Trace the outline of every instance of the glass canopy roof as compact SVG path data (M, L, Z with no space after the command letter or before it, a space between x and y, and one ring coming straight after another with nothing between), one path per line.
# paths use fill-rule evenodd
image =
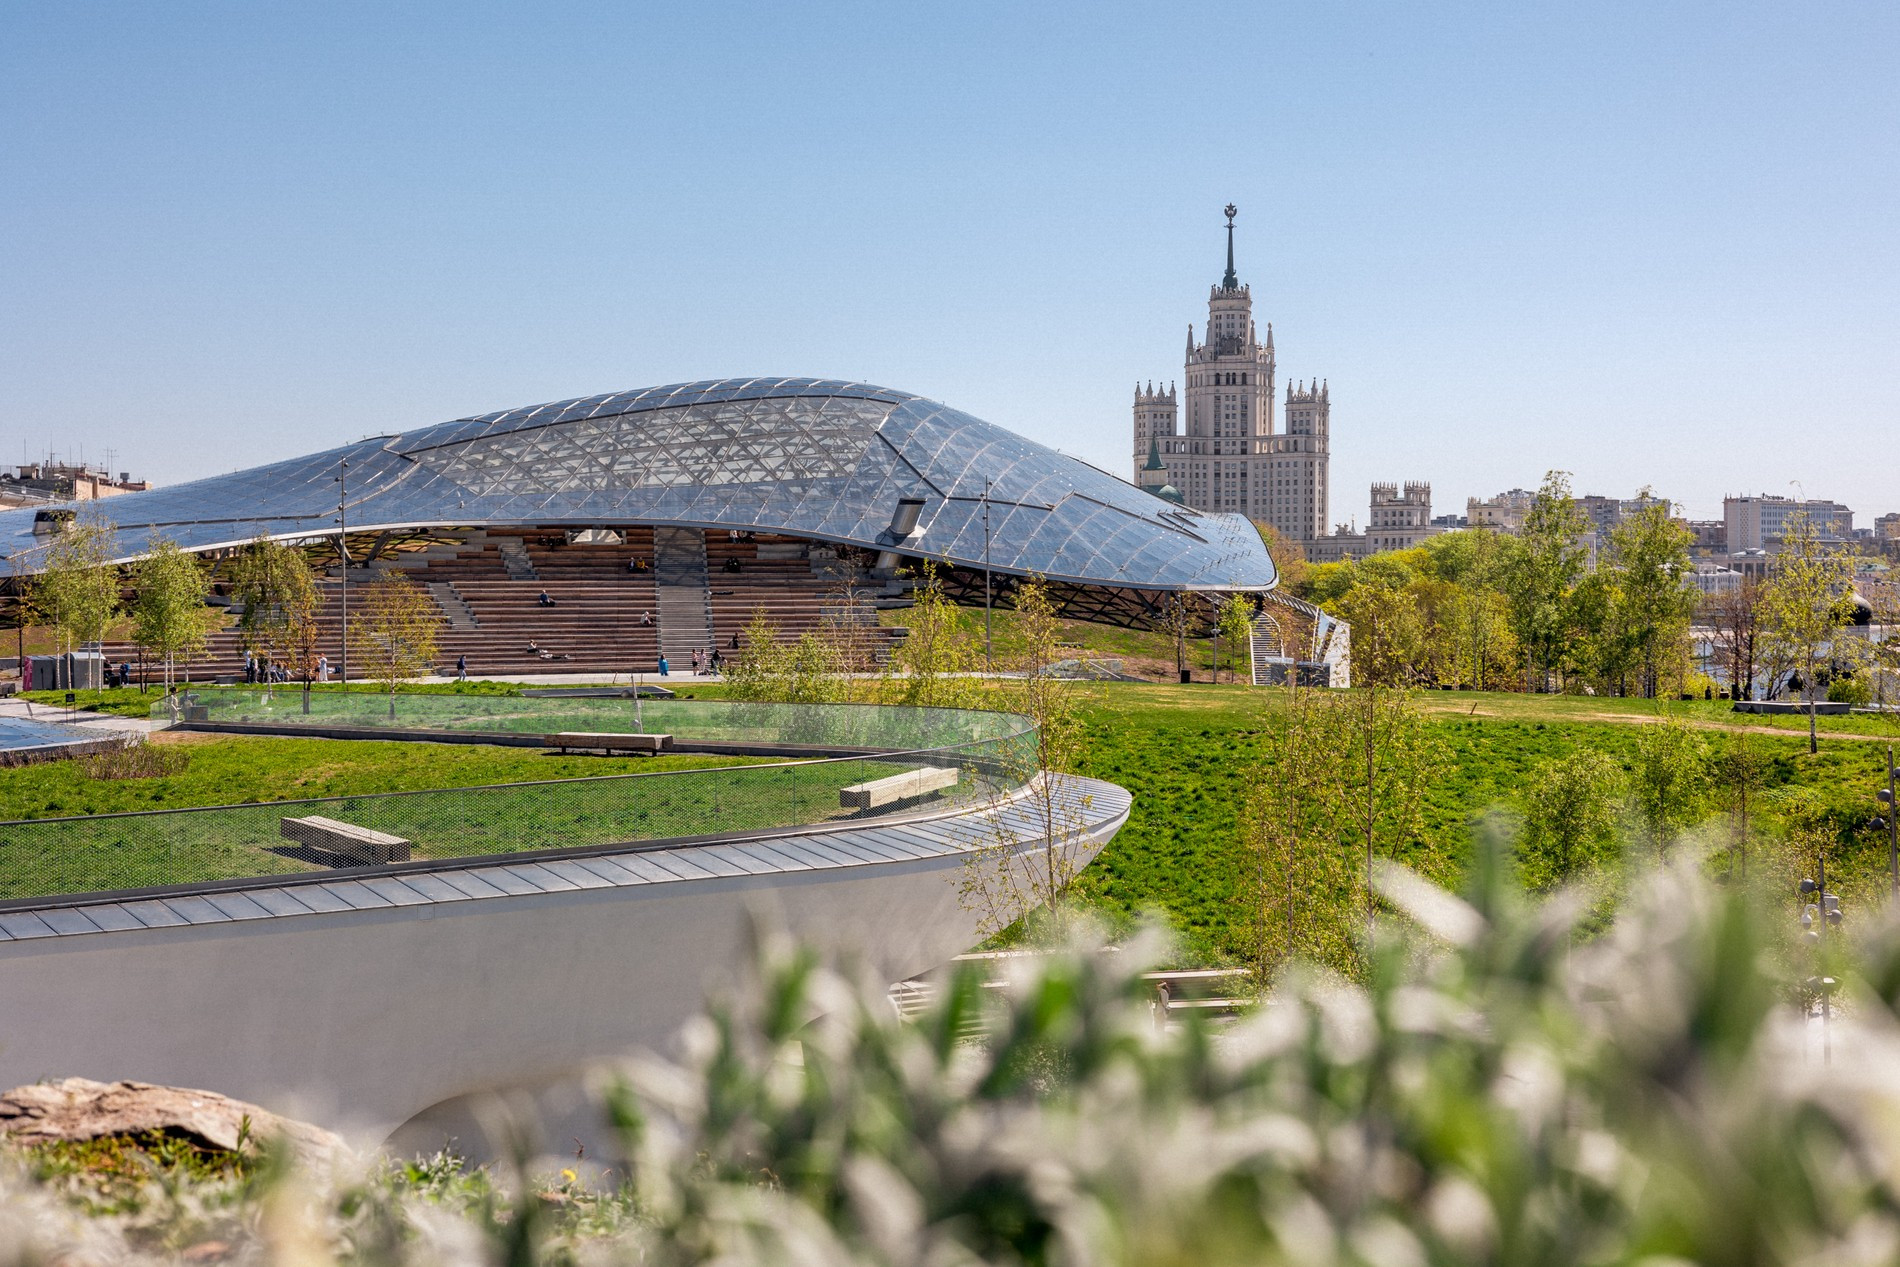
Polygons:
M339 465L347 459L347 519L351 532L442 527L588 527L635 523L769 531L899 552L957 566L985 566L985 498L989 513L987 563L995 572L1148 590L1260 590L1275 585L1274 567L1254 528L1241 516L1203 514L1158 499L1089 465L936 402L873 385L801 378L718 380L597 396L466 418L243 471L88 504L116 528L119 556L134 558L161 537L194 551L241 544L260 535L299 539L337 532ZM19 572L31 572L48 538L33 536L34 508L0 512L0 550ZM888 535L894 512L903 497L925 502L916 531L899 545Z

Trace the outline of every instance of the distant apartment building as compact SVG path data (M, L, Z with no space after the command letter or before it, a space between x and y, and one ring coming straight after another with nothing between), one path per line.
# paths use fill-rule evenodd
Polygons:
M1693 535L1691 550L1699 554L1716 555L1728 553L1726 521L1720 520L1687 520L1685 525Z
M1597 533L1604 537L1640 512L1654 506L1667 506L1667 500L1652 495L1623 499L1590 494L1575 499Z
M1873 521L1874 535L1877 540L1900 540L1900 511L1879 516Z
M1731 553L1758 551L1775 552L1781 546L1788 520L1797 514L1806 513L1823 541L1843 544L1853 538L1853 513L1850 508L1830 500L1804 500L1766 494L1750 496L1731 496L1723 499L1727 550Z
M148 481L134 481L129 473L121 472L115 479L109 471L85 465L50 461L22 465L0 475L0 506L15 507L65 501L89 501L149 489Z
M1704 561L1695 565L1693 580L1703 596L1711 596L1732 592L1739 589L1745 578L1745 573L1722 563Z
M1304 544L1307 557L1311 562L1337 562L1349 558L1361 558L1386 551L1410 548L1443 529L1434 525L1431 509L1431 485L1425 482L1408 481L1402 486L1391 483L1374 483L1370 489L1368 525L1364 532L1354 532L1342 525L1330 536L1318 537Z
M1514 489L1489 499L1468 498L1466 516L1470 528L1484 527L1514 534L1522 531L1525 520L1534 502L1536 494L1522 489Z

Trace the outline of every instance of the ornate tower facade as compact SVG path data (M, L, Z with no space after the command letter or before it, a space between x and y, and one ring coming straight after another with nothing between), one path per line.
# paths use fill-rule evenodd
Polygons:
M1234 205L1227 206L1227 266L1221 281L1210 289L1207 322L1198 339L1192 326L1188 332L1181 403L1170 388L1163 407L1158 392L1137 390L1134 411L1134 451L1137 485L1154 493L1170 485L1187 505L1211 513L1233 513L1271 524L1290 539L1307 540L1326 532L1329 404L1323 385L1297 397L1289 384L1285 432L1276 425L1276 364L1272 325L1261 335L1254 320L1250 287L1239 282L1234 266Z
M1136 385L1134 403L1134 462L1137 486L1158 496L1167 483L1166 455L1174 452L1178 434L1178 405L1175 385L1170 384L1164 389L1158 389L1150 382L1145 389L1140 383Z

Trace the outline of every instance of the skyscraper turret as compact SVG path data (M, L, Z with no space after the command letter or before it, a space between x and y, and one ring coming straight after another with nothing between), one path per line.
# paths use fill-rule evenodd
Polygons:
M1276 425L1276 360L1273 325L1266 323L1264 342L1253 316L1251 289L1238 279L1235 236L1236 205L1225 206L1226 267L1219 284L1210 288L1207 324L1200 337L1189 327L1178 427L1170 391L1163 432L1153 395L1137 393L1133 452L1137 483L1153 492L1166 484L1178 490L1187 505L1209 512L1237 513L1272 525L1294 540L1308 540L1325 533L1328 467L1326 390L1319 381L1301 390L1302 424L1298 434L1282 434Z

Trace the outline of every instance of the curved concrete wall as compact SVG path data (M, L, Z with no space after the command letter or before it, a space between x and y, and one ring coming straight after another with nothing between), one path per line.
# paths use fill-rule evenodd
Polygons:
M325 885L270 885L180 897L0 914L0 1086L73 1075L203 1087L380 1139L419 1113L458 1097L511 1088L548 1086L634 1047L661 1045L742 963L746 915L761 910L817 944L856 950L893 981L943 962L975 941L974 917L957 900L960 871L972 850L995 838L999 816L1033 850L1020 804L824 833L540 861L502 858L458 868L354 870ZM1063 790L1085 822L1091 856L1125 822L1130 798L1112 785L1071 779Z

